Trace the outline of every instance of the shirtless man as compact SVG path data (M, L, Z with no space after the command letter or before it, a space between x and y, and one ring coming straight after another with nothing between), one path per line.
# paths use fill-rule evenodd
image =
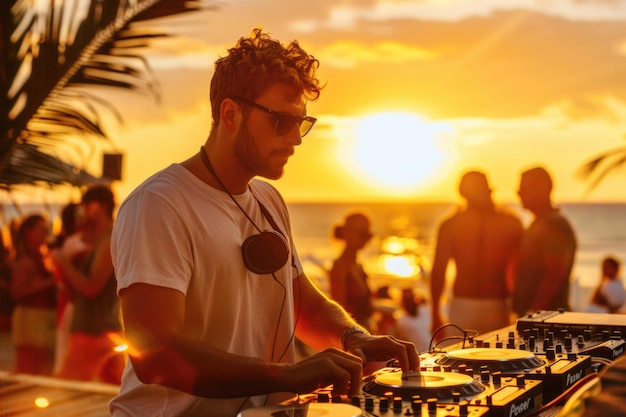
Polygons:
M507 275L511 270L523 233L522 223L516 216L495 206L486 176L482 172L470 171L463 175L459 188L460 195L466 200L466 207L443 221L439 227L434 261L431 273L431 287L432 331L437 330L443 323L440 303L446 284L446 271L450 260L456 263L456 276L452 290L452 298L449 305L449 321L462 328L474 330L483 333L505 327L510 324L510 304L507 286Z
M518 193L523 206L534 215L533 221L524 233L515 270L515 283L513 293L513 309L518 316L541 310L569 310L570 277L577 248L577 238L569 221L553 203L551 197L553 182L549 173L542 167L535 167L524 171L521 175Z

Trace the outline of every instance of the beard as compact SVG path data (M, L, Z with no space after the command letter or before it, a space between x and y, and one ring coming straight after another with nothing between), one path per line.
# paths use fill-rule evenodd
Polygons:
M284 173L284 164L277 165L271 163L271 153L266 157L262 156L253 135L249 132L247 118L242 125L238 133L235 138L234 145L234 153L240 164L247 170L254 175L263 177L272 180L276 180L282 177Z

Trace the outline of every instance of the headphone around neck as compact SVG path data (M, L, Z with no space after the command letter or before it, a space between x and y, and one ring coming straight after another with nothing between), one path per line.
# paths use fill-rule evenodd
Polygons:
M272 226L273 230L268 230L262 231L236 200L228 190L217 175L211 164L209 159L202 146L200 152L201 159L208 171L212 174L239 209L252 224L259 233L252 235L245 239L241 247L241 251L244 263L247 269L256 274L273 274L282 268L287 262L289 258L289 250L287 241L285 237L267 209L256 197L252 191L251 186L249 189L258 204L263 215Z
M244 263L247 269L256 274L273 274L283 267L287 263L289 256L288 244L285 237L279 230L266 230L256 234L252 235L245 239L242 245L241 250ZM264 215L273 226L273 221L262 204L258 202ZM257 226L253 223L256 229Z

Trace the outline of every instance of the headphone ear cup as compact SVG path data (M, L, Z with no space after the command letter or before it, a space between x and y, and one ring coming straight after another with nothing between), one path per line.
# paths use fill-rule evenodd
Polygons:
M243 243L241 249L244 263L247 269L256 274L270 274L276 272L287 263L289 256L289 251L285 237L276 231L272 230L268 230L248 237Z

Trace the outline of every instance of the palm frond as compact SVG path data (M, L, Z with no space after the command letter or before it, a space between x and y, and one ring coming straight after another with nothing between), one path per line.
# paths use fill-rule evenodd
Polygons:
M626 146L621 147L617 147L601 153L591 158L581 166L577 172L577 175L584 180L589 181L588 191L595 189L608 175L613 174L623 169L626 169Z
M22 144L13 148L10 162L5 170L0 173L0 187L9 190L12 186L19 185L31 185L36 186L40 185L53 186L67 184L78 186L107 181L106 179L95 177L85 171L63 162L59 159L53 156L41 152L34 146L27 144Z
M150 46L152 40L168 36L163 30L146 27L136 27L133 23L215 7L211 1L159 0L49 0L45 2L30 0L1 0L0 5L2 40L0 50L5 64L0 72L2 125L0 135L0 187L8 187L19 182L77 183L95 176L83 177L84 167L76 166L66 160L85 161L85 155L92 154L97 143L109 140L101 115L104 111L121 121L121 117L113 104L95 96L89 90L95 87L115 88L148 96L158 101L160 97L159 86L147 60L140 53ZM30 160L35 168L28 173L24 168ZM67 175L71 171L79 176Z

